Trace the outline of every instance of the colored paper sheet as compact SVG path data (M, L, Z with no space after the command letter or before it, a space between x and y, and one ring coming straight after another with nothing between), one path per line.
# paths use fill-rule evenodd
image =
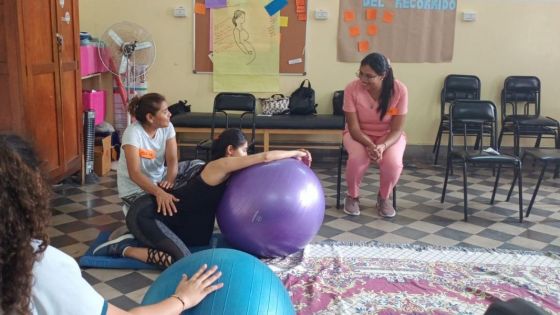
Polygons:
M354 26L349 28L349 33L351 37L355 37L360 35L360 28L358 26Z
M280 23L280 27L288 27L288 16L280 16L279 23Z
M296 13L304 13L308 10L306 10L306 6L296 6Z
M383 14L383 22L390 24L393 23L394 19L395 12L385 10Z
M205 15L206 13L206 8L204 3L195 3L195 13L201 15Z
M307 21L307 14L305 13L300 13L302 14L297 14L297 17L298 21Z
M369 42L367 41L360 41L358 44L358 50L360 53L364 53L369 51Z
M354 11L352 11L348 10L344 12L344 21L347 22L353 21L355 18L355 16Z
M228 91L249 92L275 92L279 90L279 66L280 20L279 15L271 18L263 8L268 0L253 0L234 7L230 6L212 11L213 17L214 42L213 65L213 91L218 92Z
M205 0L205 4L206 8L211 8L211 9L215 8L219 8L226 7L227 5L227 0Z
M306 4L305 0L296 0L296 6L305 6Z
M288 1L286 0L274 0L265 6L266 11L270 15L268 16L272 16L284 8L288 3Z
M368 8L367 10L366 8L366 19L368 20L372 20L376 19L377 15L377 9Z
M378 31L378 29L377 25L373 24L369 25L368 24L367 31L368 35L374 36L377 35Z

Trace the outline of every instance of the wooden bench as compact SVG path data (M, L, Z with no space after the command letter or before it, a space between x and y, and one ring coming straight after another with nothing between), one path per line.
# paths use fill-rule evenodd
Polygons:
M277 116L256 116L256 133L262 140L256 144L261 145L264 151L270 150L271 145L277 147L290 147L291 145L273 143L275 136L297 136L297 143L306 143L305 147L312 149L339 149L342 139L342 132L344 128L344 120L343 116L328 115L307 115L303 116L289 115L279 115ZM208 138L211 130L212 118L212 113L196 113L186 113L173 116L171 120L178 135L187 134L191 135L198 134L203 134L203 138ZM240 122L239 116L230 116L229 127L242 127L246 133L250 133L250 122L248 118ZM217 134L222 131L225 126L225 118L221 115L217 115L216 120ZM179 146L184 146L193 145L181 141L179 136L178 141ZM323 137L320 142L315 136Z

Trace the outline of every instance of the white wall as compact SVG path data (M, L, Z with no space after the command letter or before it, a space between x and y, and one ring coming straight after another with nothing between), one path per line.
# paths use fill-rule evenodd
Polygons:
M439 120L439 93L444 77L451 73L476 74L482 79L482 99L489 99L499 104L499 93L506 75L537 75L542 81L542 104L544 114L560 119L560 90L557 86L560 67L560 0L460 0L458 4L454 55L452 63L428 64L412 64L394 63L395 75L409 87L409 114L406 128L410 144L429 144L433 142ZM193 111L210 111L213 98L211 75L205 74L192 74L193 35L192 30L192 0L163 1L143 0L80 0L80 24L82 30L99 37L112 23L126 20L140 24L152 33L158 48L156 63L148 75L150 90L162 93L172 102L181 99L188 99L194 106ZM338 1L330 0L308 0L309 11L319 8L328 10L331 17L327 21L308 20L307 45L307 76L316 91L320 113L331 113L332 91L343 88L352 79L358 67L357 63L341 63L336 60L336 44ZM281 76L281 93L290 94L302 80L303 76ZM464 9L477 11L477 22L461 22L461 13ZM171 11L180 4L189 8L187 18L174 18Z

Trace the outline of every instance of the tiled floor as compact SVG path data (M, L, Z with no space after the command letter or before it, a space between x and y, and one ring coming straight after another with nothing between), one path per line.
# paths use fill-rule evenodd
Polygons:
M451 177L445 204L439 202L444 172L444 168L427 165L407 165L397 187L397 200L398 214L394 219L380 219L374 210L374 198L377 192L378 172L372 168L366 177L362 186L362 216L350 217L335 208L336 180L336 170L331 165L317 165L312 168L321 180L325 191L327 208L323 226L314 241L319 242L324 240L357 241L377 240L382 242L424 244L443 246L461 246L548 251L560 252L560 180L549 177L544 181L531 214L521 225L518 221L517 194L513 196L511 202L504 202L511 178L510 174L504 175L493 206L488 204L494 179L490 170L475 171L469 178L469 206L472 212L468 223L463 222L462 193L462 181L459 170ZM81 186L66 184L56 187L52 203L53 209L52 225L49 230L52 245L77 258L82 255L101 230L111 230L122 225L123 219L120 200L117 195L115 172L101 179L99 184ZM84 277L106 298L112 303L125 308L133 306L141 300L148 287L160 272L143 271L88 269L83 271ZM527 205L536 182L536 172L524 173L524 198Z

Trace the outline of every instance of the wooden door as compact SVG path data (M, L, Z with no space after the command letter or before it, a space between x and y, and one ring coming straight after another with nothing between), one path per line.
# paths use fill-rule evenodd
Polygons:
M60 79L60 84L62 131L62 160L64 164L65 174L68 175L80 170L82 161L81 155L82 149L82 115L81 92L81 77L79 69L79 56L80 52L79 39L78 0L54 0L57 28L57 35L59 39L58 51Z
M21 133L24 129L22 118L23 113L20 96L21 86L21 76L19 72L21 67L19 57L20 55L18 21L16 14L17 3L13 1L0 0L0 113L0 131L7 132Z
M23 36L23 61L25 68L26 86L23 90L23 97L24 117L27 135L34 145L44 164L45 170L53 177L61 177L64 171L62 134L63 130L61 99L58 82L60 81L59 74L58 52L56 41L55 0L46 1L22 0L18 15L22 24Z

